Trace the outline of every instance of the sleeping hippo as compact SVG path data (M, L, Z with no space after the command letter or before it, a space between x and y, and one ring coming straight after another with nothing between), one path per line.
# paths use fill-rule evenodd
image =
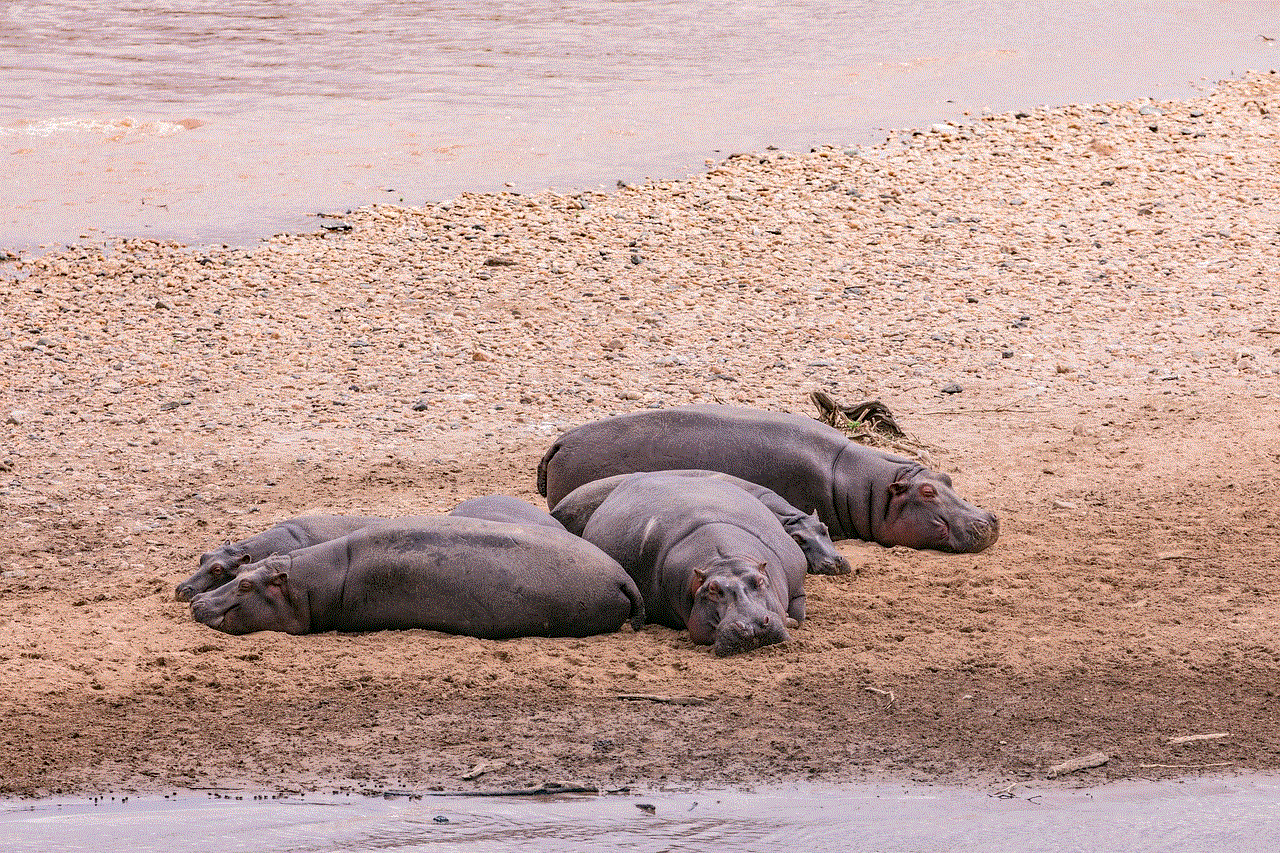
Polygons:
M200 556L198 572L177 586L174 598L179 601L189 601L194 595L220 586L236 576L247 566L272 554L284 553L341 537L371 524L386 519L356 516L315 514L299 516L279 523L265 531L238 542L228 542L221 547Z
M189 601L195 594L215 588L238 576L247 566L274 554L284 553L339 538L364 527L390 520L385 518L336 515L305 515L282 522L263 532L236 543L229 543L214 551L201 556L199 570L175 589L175 601ZM463 501L451 511L450 515L513 523L539 524L563 530L562 525L546 512L526 501L503 495L491 495Z
M192 598L191 609L196 621L232 635L269 629L294 634L420 628L493 639L527 636L582 636L615 631L628 621L637 629L644 624L644 603L636 585L616 561L591 544L563 530L537 525L519 525L453 516L399 518L364 528L340 538L254 563L234 581Z
M554 529L564 529L562 523L540 508L520 499L504 495L489 495L464 501L452 510L449 515L520 524L531 524L548 526Z
M813 513L806 514L789 504L773 491L740 478L714 471L685 469L663 472L674 476L715 479L738 487L754 497L772 512L805 555L809 572L817 574L846 574L852 571L847 559L836 550L826 527ZM551 515L571 532L581 535L591 516L600 505L629 474L620 474L581 484L553 506Z
M774 515L762 503L738 487L710 478L683 477L662 472L627 475L601 503L585 526L582 537L616 559L634 579L644 599L648 620L674 628L687 628L692 643L712 646L716 655L727 656L789 639L788 627L797 627L805 615L805 556Z
M551 508L581 484L620 473L685 468L717 470L769 488L803 512L816 511L834 539L856 538L880 543L961 553L982 551L998 539L997 516L958 497L948 476L928 469L911 460L851 442L841 431L804 416L725 406L694 405L669 409L645 410L592 422L567 431L552 444L538 465L538 488Z

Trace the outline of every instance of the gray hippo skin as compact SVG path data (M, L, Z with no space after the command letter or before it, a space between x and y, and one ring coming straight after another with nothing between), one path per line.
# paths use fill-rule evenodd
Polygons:
M262 560L232 582L194 597L190 606L195 620L232 635L269 629L294 634L420 628L493 639L527 636L584 636L615 631L629 620L636 629L644 624L644 605L635 584L614 560L577 536L542 526L508 524L462 517L440 516L398 519L358 530L344 537Z
M644 598L648 620L674 628L687 628L692 643L712 646L716 655L727 656L789 639L787 628L796 626L804 619L806 558L768 508L738 487L712 479L675 476L661 472L626 476L592 514L582 536L618 561L635 580Z
M281 522L267 530L241 541L227 544L200 557L199 570L190 578L177 586L174 600L188 601L196 594L218 587L235 577L248 565L274 554L280 554L339 538L359 529L386 520L381 518L318 514L301 516Z
M525 501L514 497L503 495L489 495L464 501L452 510L448 515L475 518L517 524L530 524L541 525L560 530L564 529L562 524L544 510Z
M708 478L736 486L754 497L772 512L805 555L809 572L817 574L846 574L852 571L848 561L835 549L827 528L814 514L803 513L771 490L743 479L715 471L686 469L662 472L669 475L691 478ZM599 506L628 475L620 474L585 483L575 489L553 506L551 515L570 531L580 536L591 516Z
M645 410L589 423L568 431L552 444L538 466L538 486L551 508L582 483L621 473L686 468L708 469L730 474L766 487L803 512L816 511L834 539L856 538L889 546L898 545L960 553L979 552L998 539L997 516L963 500L955 492L950 478L905 458L853 443L842 432L808 417L726 406L697 405L661 410Z

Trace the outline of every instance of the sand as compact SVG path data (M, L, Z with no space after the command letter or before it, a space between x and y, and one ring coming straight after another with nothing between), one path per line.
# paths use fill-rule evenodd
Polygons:
M581 194L471 194L428 208L373 207L317 219L314 233L275 236L250 249L121 240L6 263L0 326L0 547L0 793L24 796L227 786L258 790L480 790L562 781L605 786L745 785L763 781L905 779L987 785L1040 784L1060 762L1102 751L1107 763L1060 776L1055 784L1280 768L1280 564L1274 491L1280 452L1280 76L1260 72L1186 101L1044 108L897 133L878 146L736 154L695 176ZM1003 536L987 553L961 556L841 542L858 575L807 578L809 617L788 643L721 660L661 626L586 639L477 640L426 631L229 637L196 623L171 594L203 551L310 510L393 516L447 510L466 497L503 492L536 501L534 467L555 434L587 420L637 408L715 401L810 414L813 388L843 400L882 399L968 498L1000 514Z

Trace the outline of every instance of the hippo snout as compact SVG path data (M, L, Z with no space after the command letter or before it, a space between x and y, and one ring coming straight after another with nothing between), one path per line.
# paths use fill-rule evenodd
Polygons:
M208 600L207 594L198 594L192 598L190 606L193 618L197 621L208 626L216 628L221 624L225 616L225 612Z
M968 552L979 552L990 546L999 538L999 527L998 518L993 514L988 512L985 518L972 521L969 525L968 533L969 547L964 550Z
M753 619L735 619L721 624L717 630L713 651L719 658L747 652L762 646L784 642L789 639L789 634L781 619L775 615L765 614Z
M196 595L194 588L187 584L182 584L176 588L174 596L174 601L185 602L189 601Z

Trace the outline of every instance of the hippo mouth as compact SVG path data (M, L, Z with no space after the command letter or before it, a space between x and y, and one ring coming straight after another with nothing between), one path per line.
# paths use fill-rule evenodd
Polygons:
M999 524L996 516L991 515L989 520L976 520L969 522L965 529L954 536L955 544L955 553L976 553L984 550L995 542L999 535Z
M175 601L184 602L190 601L194 596L194 591L190 586L181 585L175 590L174 599Z
M221 629L229 610L220 612L214 607L197 596L191 602L191 610L193 618L197 621L209 627L216 629Z
M762 646L780 643L789 640L789 632L779 619L766 616L753 623L742 620L738 620L722 623L717 630L713 647L714 654L719 657L726 657L751 651Z

